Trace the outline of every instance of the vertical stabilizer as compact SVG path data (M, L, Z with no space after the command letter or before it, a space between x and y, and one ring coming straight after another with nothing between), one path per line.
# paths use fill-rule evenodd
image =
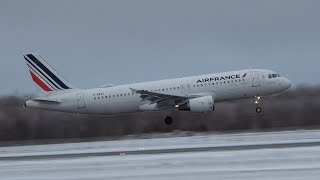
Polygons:
M32 54L25 54L24 58L29 69L29 71L31 75L31 77L34 82L44 94L52 93L53 92L73 89L76 88L72 85L66 80L51 66L42 58L38 55Z

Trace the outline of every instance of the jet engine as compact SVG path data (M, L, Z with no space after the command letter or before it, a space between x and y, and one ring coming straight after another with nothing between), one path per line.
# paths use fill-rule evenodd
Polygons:
M202 97L201 97L190 99L185 103L179 106L178 109L182 111L187 111L203 113L201 112L207 112L214 111L214 98L211 96L204 96Z

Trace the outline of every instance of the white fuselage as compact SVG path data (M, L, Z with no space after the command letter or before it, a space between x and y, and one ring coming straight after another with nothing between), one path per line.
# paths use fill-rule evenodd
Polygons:
M176 96L212 96L215 103L226 101L245 99L252 98L256 96L264 96L278 93L288 89L292 85L288 79L281 77L270 78L270 74L274 74L273 71L258 69L245 70L211 74L196 76L163 80L146 82L106 87L84 90L79 89L67 90L48 96L47 99L62 102L60 103L43 103L31 100L26 103L27 107L60 111L64 112L90 114L109 115L131 113L143 111L156 111L157 109L149 105L149 101L142 101L140 94L134 92L132 89L146 90L152 92Z

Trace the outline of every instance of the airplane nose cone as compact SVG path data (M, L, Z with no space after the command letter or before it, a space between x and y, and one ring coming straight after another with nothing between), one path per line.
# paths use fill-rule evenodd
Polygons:
M283 82L283 85L285 89L289 89L291 86L291 81L285 78Z

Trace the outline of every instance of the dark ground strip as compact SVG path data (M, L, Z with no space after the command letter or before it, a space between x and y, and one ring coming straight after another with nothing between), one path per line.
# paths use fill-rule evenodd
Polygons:
M268 149L272 149L274 148L279 149L284 148L307 147L311 147L320 146L320 142L302 142L300 143L288 143L272 144L250 145L227 146L219 147L207 147L185 148L168 149L154 150L145 150L123 151L109 152L87 153L71 154L49 155L29 156L7 157L0 157L0 161L10 161L31 160L55 159L75 158L92 157L112 156L131 155L146 155L159 154L180 153L203 152L215 152L226 151L247 150Z

